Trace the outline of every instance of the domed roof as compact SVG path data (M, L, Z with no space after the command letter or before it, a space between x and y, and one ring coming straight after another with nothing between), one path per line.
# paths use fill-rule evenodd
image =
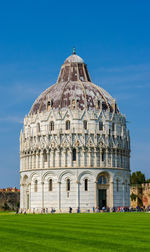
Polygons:
M83 59L79 56L75 54L74 54L70 56L65 60L64 64L65 63L73 63L71 62L80 63L84 63Z
M56 84L52 85L47 89L37 98L32 107L29 114L35 114L48 111L51 109L62 109L66 108L83 110L86 109L88 110L93 109L97 109L108 110L111 112L119 113L119 111L115 101L104 89L92 83L90 76L88 72L87 67L82 58L75 54L74 51L73 55L69 56L65 61L61 68Z

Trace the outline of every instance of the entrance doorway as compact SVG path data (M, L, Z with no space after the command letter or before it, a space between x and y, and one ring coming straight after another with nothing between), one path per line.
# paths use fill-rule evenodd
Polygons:
M99 208L101 211L102 207L108 207L106 206L107 202L106 199L107 201L106 189L100 189L98 190L99 192L99 196L98 194L99 198L98 196L99 202L98 201L99 205Z

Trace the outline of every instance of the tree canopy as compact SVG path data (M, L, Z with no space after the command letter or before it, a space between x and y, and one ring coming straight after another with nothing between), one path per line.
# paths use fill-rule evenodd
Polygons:
M138 172L133 172L130 178L130 183L133 184L140 184L145 183L145 175L140 171L136 171Z

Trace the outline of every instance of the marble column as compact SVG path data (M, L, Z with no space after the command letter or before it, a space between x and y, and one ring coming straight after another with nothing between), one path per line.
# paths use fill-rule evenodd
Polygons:
M122 186L122 198L123 208L125 205L125 183L123 181Z
M50 166L52 169L53 165L53 161L54 151L55 150L51 149L50 154Z
M54 148L53 152L53 156L52 154L53 160L53 167L56 167L56 150Z
M23 170L27 169L26 168L26 156L24 154L24 161Z
M44 208L44 182L41 182L42 190L42 206L40 207Z
M32 160L33 160L32 165L32 169L35 169L35 164L36 160L35 153L33 153Z
M27 170L31 169L30 168L30 157L28 153L27 161L28 159L27 166Z
M95 208L98 207L98 192L97 183L97 179L95 182Z
M29 188L29 212L31 212L31 184L30 182L28 186Z
M76 150L76 166L79 167L79 153L80 151L78 147Z
M26 160L26 170L30 169L29 168L29 155L27 153Z
M106 156L105 159L105 166L108 167L108 148L106 148L105 155Z
M68 153L67 151L68 159L68 166L71 167L73 166L72 151L72 149L69 149Z
M100 167L100 150L101 149L97 148L97 167Z
M50 152L48 148L47 153L47 168L51 167L50 166Z
M30 169L34 168L33 167L33 155L31 153L30 158Z
M117 149L115 149L115 166L117 169L118 161Z
M56 150L56 162L55 167L60 167L60 149Z
M61 167L67 167L67 149L66 148L62 150L62 154Z
M111 158L110 162L110 166L113 167L113 149L111 147L110 152L110 160Z
M40 169L43 169L43 162L44 164L43 160L44 162L43 157L43 151L41 151L40 154Z
M58 188L59 186L58 191L58 208L61 213L61 183L62 182L58 181Z
M49 166L51 169L52 165L52 150L50 148L49 153Z
M39 159L38 150L36 153L36 167L34 168L38 169L39 167Z
M123 168L123 160L122 149L120 152L120 167Z
M114 182L112 181L111 180L110 185L109 195L110 193L109 197L110 205L109 207L113 208L114 205L113 201L114 195Z
M30 169L32 169L32 160L33 162L32 158L32 154L30 154Z
M92 157L91 153L91 149L89 147L88 152L88 166L91 167L91 157L92 159L91 155Z
M87 166L86 153L86 149L83 149L83 156L82 167L86 167Z
M53 167L56 167L56 161L55 163L56 159L55 156L56 152L55 148L52 153L52 159Z
M100 149L100 167L103 167L102 154L103 151L101 147Z
M98 161L97 158L97 150L98 149L94 148L94 165L96 169Z
M125 168L125 157L124 150L122 154L124 155L122 155L122 159L123 165L122 163L122 168Z
M77 179L76 184L77 182L77 209L79 207L80 209L80 183Z
M121 150L119 148L118 152L118 156L119 164L119 169L121 166Z

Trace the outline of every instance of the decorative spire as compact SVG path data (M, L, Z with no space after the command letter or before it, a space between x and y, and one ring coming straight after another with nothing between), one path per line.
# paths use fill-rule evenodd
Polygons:
M73 55L77 54L76 53L76 50L74 46L73 48Z

